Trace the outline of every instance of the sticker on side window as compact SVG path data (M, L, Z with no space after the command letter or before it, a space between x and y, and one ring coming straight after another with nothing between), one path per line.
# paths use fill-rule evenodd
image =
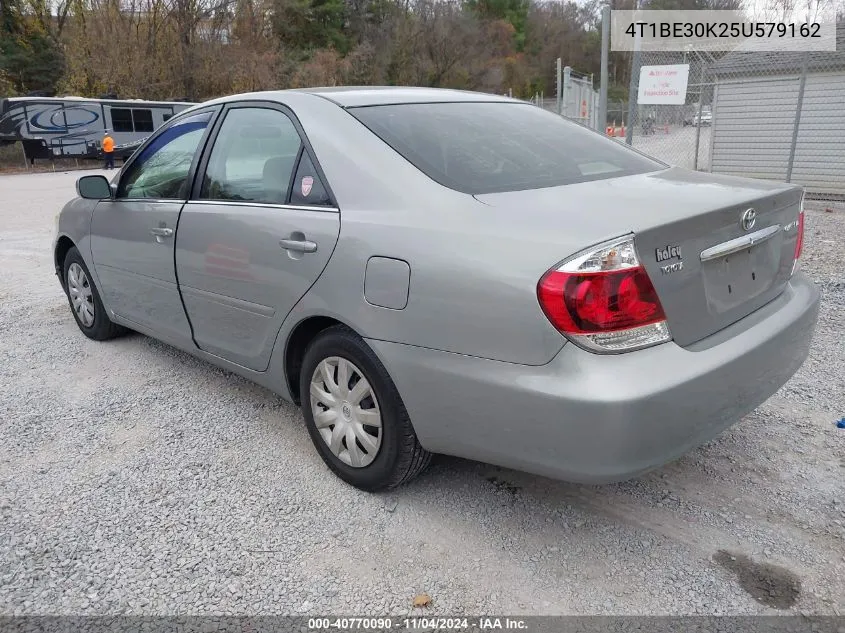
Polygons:
M314 180L312 176L307 176L302 178L301 185L301 192L303 196L307 197L310 193L312 189Z

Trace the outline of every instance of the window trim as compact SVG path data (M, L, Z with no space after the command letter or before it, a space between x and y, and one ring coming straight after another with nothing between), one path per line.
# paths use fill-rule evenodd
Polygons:
M339 206L335 195L318 160L301 123L293 110L285 104L280 102L261 100L239 100L226 103L216 117L210 134L206 139L201 157L193 176L193 180L188 200L195 203L230 204L237 206L259 206L269 208L283 208L299 210L316 210L334 212L339 212ZM210 158L227 113L233 109L256 108L275 110L287 116L290 120L300 138L300 150L294 164L285 203L272 204L259 202L214 200L200 198L202 183ZM307 152L329 198L329 204L325 206L290 205L291 188L303 153Z
M305 152L305 148L304 143L301 142L300 148L294 161L293 168L290 176L286 195L285 204L290 205L292 198L294 184L302 159L302 157Z
M246 201L234 201L203 199L191 199L185 204L196 205L231 206L282 209L298 211L311 211L335 213L339 212L339 208L335 206L309 205L302 205L275 203L269 203Z
M160 136L168 131L172 126L177 125L185 119L208 112L210 117L192 161L186 181L190 183L194 182L196 171L199 163L206 150L212 128L216 123L219 117L221 108L216 106L194 110L189 109L175 115L147 138L145 142L135 150L131 156L121 168L115 179L116 191L120 191L121 182L126 175L142 154L144 150ZM191 184L185 197L161 199L124 197L115 196L114 201L134 201L183 202L189 199L192 188Z

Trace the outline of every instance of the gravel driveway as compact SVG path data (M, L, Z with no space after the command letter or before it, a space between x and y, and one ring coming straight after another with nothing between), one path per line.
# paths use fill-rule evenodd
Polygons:
M53 272L50 248L54 215L71 195L78 172L0 177L0 583L0 614L71 613L181 614L338 613L411 613L413 596L426 591L433 600L426 613L597 614L845 613L845 432L833 423L845 415L845 208L828 214L816 205L808 213L804 268L822 287L824 300L811 358L789 384L761 408L713 442L653 474L622 484L598 487L572 485L445 456L413 484L386 496L352 490L329 473L313 449L297 408L251 383L138 334L106 343L91 342L78 331Z

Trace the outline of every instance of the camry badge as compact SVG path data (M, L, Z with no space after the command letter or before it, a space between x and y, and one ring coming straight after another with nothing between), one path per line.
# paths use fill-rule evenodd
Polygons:
M749 231L755 226L757 214L755 208L749 208L742 213L740 220L740 224L744 231Z

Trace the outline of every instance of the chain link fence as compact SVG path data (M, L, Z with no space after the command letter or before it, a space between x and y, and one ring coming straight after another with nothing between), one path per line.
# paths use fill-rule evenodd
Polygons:
M712 133L713 80L707 69L716 61L709 53L658 51L647 51L634 56L632 71L635 80L629 95L627 118L629 127L626 131L626 139L634 147L669 164L697 170L708 170ZM685 103L676 105L642 105L637 103L637 92L640 70L644 68L647 75L649 67L683 64L689 65L687 89Z
M672 165L694 170L801 184L813 198L845 199L845 23L837 27L837 48L836 52L786 51L773 52L641 51L632 55L632 79L628 101L608 101L606 121L599 121L599 99L592 77L559 65L559 93L556 99L537 100L538 105L631 144L635 148ZM637 103L640 69L680 64L688 66L687 90L682 103L651 105Z
M845 196L845 122L842 115L845 102L845 27L837 30L837 52L731 52L717 55L694 51L678 52L652 51L638 53L632 65L632 73L638 80L641 68L673 64L689 64L689 76L685 102L680 105L641 105L636 103L637 85L633 81L629 104L630 122L625 136L632 146L669 164L709 172L797 183L815 197L836 198Z

